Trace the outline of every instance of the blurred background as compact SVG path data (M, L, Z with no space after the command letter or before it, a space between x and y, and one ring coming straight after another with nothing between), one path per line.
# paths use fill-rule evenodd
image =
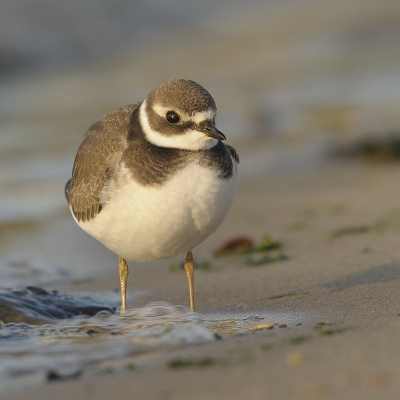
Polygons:
M2 286L21 284L40 284L64 279L70 272L76 277L84 277L88 268L106 268L117 262L115 256L77 227L69 214L63 193L65 183L70 177L75 154L88 127L111 110L144 99L153 88L173 78L185 78L197 81L212 94L218 107L218 127L241 154L241 175L243 180L272 174L318 168L351 159L392 160L399 156L400 112L400 2L396 0L174 0L89 0L85 1L35 0L1 0L0 9L0 274Z

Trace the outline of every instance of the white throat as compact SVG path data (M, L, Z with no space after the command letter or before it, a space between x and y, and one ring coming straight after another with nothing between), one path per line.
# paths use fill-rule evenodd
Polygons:
M212 148L218 143L217 139L208 137L204 133L194 130L189 130L180 135L166 136L152 129L149 123L146 111L146 99L141 105L139 111L139 117L142 128L145 135L148 140L155 145L161 147L174 148L197 151L198 150L204 150Z

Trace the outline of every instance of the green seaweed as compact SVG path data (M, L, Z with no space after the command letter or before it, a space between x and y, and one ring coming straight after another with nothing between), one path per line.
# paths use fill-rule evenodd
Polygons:
M343 236L357 234L362 234L374 231L378 232L382 232L386 229L391 226L398 226L400 223L400 214L397 210L393 210L385 216L381 218L374 223L370 225L363 225L343 227L336 230L331 233L331 237L335 239L335 238L339 238Z
M134 362L130 362L126 364L125 368L128 370L134 370L138 367L137 366Z
M187 368L191 368L206 367L211 366L216 364L217 362L216 360L210 357L205 357L201 358L178 358L171 360L166 364L170 368L176 369Z
M289 257L282 253L279 253L275 255L266 255L262 257L254 257L248 256L245 260L245 264L249 266L259 266L279 261L284 261L289 259Z
M323 329L318 333L322 336L329 336L338 333L342 333L352 328L350 327L339 327L335 328L329 328Z
M282 243L279 241L274 240L268 235L264 235L262 238L260 245L254 250L257 251L268 251L276 249L280 249L282 247Z
M273 250L279 249L282 247L282 243L273 239L270 235L263 235L260 243L258 246L254 246L251 239L247 238L239 238L233 239L229 242L224 245L218 250L217 250L215 255L217 258L229 256L238 256L246 254L251 254L257 252L267 252ZM229 248L234 242L237 248Z
M352 329L353 328L349 326L339 327L333 327L332 324L328 323L327 323L322 322L318 323L314 326L314 330L317 331L320 336L330 336L337 333L341 333L346 331L350 329Z
M302 291L304 292L290 292L285 294L272 296L268 298L268 300L279 299L281 298L295 296L309 294L309 292L308 292Z
M312 336L308 335L296 335L289 338L288 341L293 344L297 344L308 340L312 339Z
M331 237L335 239L338 238L342 237L347 235L362 234L369 232L373 229L371 226L363 225L359 225L361 226L353 226L340 228L336 230L331 233Z

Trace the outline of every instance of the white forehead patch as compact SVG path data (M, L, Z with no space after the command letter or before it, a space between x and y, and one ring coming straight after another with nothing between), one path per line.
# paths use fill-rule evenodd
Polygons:
M179 110L177 110L181 119L183 122L192 121L197 124L201 123L202 121L209 120L213 120L216 114L216 110L211 109L206 111L201 112L197 112L191 115L188 115ZM156 104L152 107L154 111L154 112L161 117L165 117L167 113L167 112L172 111L172 109L167 107L162 106L158 104Z
M201 123L202 121L209 120L213 120L216 114L216 111L211 109L203 112L196 112L192 117L191 115L191 120L195 122L197 124Z
M162 147L183 149L196 151L203 149L209 149L215 146L218 142L216 138L211 138L203 133L195 130L189 130L184 133L171 136L166 136L159 132L152 129L149 123L146 111L146 101L144 101L140 107L139 114L141 125L146 138L155 145ZM161 116L164 117L166 113L169 109L159 106L152 107L156 113ZM207 113L207 118L204 118L205 113L201 113L202 117L201 121L205 119L210 119ZM186 116L188 119L193 121L193 117Z

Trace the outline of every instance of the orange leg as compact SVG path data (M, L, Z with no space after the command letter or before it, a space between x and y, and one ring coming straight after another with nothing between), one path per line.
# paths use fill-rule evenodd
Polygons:
M190 309L193 313L195 311L194 298L194 268L193 255L191 250L187 254L184 266L186 273L188 281L189 288L190 304Z
M120 309L122 315L126 310L126 287L128 279L129 271L128 266L126 261L123 257L119 257L119 276L120 280L121 298L121 305Z

